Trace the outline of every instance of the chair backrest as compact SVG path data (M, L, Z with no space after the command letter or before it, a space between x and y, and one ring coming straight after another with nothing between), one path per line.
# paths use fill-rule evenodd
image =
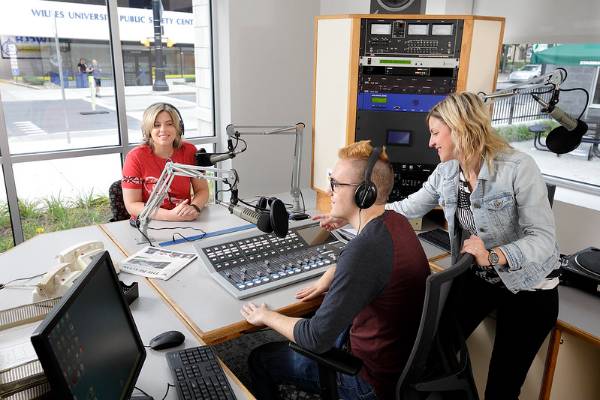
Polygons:
M113 182L109 188L110 205L113 216L110 220L110 222L113 222L130 219L130 216L126 209L123 197L123 194L121 184L121 180Z
M464 254L455 264L443 271L431 275L427 278L424 301L420 323L415 342L408 360L404 369L398 381L396 389L397 393L401 390L403 385L410 383L414 379L418 379L424 375L433 345L436 339L440 322L454 279L468 270L471 266L474 260L472 255L468 254Z
M555 194L556 186L552 184L546 183L547 190L548 194L548 199L551 207L552 209L554 196Z

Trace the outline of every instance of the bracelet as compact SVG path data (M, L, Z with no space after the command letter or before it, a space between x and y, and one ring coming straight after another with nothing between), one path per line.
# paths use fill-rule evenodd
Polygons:
M192 207L199 213L201 212L201 208L194 204L190 204L191 208Z

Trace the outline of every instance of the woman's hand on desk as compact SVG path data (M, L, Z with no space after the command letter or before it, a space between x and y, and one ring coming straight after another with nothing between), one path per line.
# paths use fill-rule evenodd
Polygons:
M329 288L333 279L335 267L331 267L315 282L311 285L307 287L303 288L296 293L296 298L302 301L308 301L316 298L324 294Z
M331 231L339 228L347 224L349 222L341 218L332 217L328 214L315 215L317 216L312 217L312 220L319 221L322 228Z
M170 211L170 216L173 218L172 221L192 221L196 219L199 215L199 211L192 205L188 204L190 200L186 199L180 203Z

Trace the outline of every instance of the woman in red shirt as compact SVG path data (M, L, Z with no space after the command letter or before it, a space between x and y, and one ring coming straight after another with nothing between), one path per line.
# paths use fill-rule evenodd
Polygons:
M157 103L148 107L144 112L142 122L142 128L144 143L138 146L127 155L123 169L122 185L124 202L128 212L134 217L138 216L144 207L154 186L161 174L167 161L184 164L195 165L195 157L196 149L194 145L182 140L183 125L180 115L174 107L167 103ZM209 193L207 181L203 179L176 176L171 183L168 193L161 206L151 217L153 219L171 221L191 221L197 218L201 210L207 202Z

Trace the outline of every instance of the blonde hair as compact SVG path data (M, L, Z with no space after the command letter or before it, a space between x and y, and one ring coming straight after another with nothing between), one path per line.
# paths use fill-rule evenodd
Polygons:
M375 204L385 204L393 188L394 178L393 171L384 147L372 171L371 180L377 189L377 196ZM373 147L369 140L364 140L349 145L339 150L338 157L342 160L358 161L355 169L358 179L363 180L369 157L373 151Z
M159 114L164 111L169 113L175 127L177 135L173 143L173 147L176 149L180 147L182 142L182 121L179 113L172 104L164 103L155 103L146 108L143 114L142 121L142 125L143 141L154 150L154 145L151 134L156 119Z
M511 151L512 148L505 139L498 135L491 125L491 117L489 108L478 95L467 92L451 94L432 108L425 119L429 125L430 118L434 117L440 120L450 128L452 141L455 147L456 155L466 168L472 170L479 168L481 157L485 159L489 169L493 172L493 160L498 152Z

